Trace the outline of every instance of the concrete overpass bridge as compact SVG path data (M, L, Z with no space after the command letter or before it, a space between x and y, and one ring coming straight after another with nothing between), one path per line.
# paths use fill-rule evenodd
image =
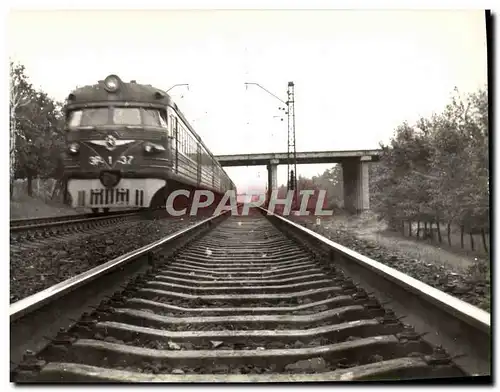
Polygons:
M342 164L344 197L344 205L347 210L354 212L369 209L369 175L368 168L370 163L379 161L382 150L352 150L348 151L327 151L297 152L296 155L297 164L332 163L337 163ZM287 153L258 153L254 154L220 155L215 157L223 167L248 166L255 166L266 165L268 172L268 197L272 191L278 188L277 175L277 167L281 164L287 164Z

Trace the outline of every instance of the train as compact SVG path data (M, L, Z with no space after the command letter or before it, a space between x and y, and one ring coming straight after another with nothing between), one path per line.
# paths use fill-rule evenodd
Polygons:
M166 92L151 85L137 83L134 79L127 83L114 74L107 76L96 84L83 86L70 92L64 105L66 148L63 155L63 176L68 204L75 208L87 209L95 213L126 209L153 209L164 208L168 197L175 190L187 190L192 195L194 190L212 190L217 203L228 190L236 191L236 186L172 99ZM181 205L189 206L190 198L185 196ZM182 200L181 195L176 201Z

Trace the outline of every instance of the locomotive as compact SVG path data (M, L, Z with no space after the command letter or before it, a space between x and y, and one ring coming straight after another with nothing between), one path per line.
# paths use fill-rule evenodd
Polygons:
M220 200L227 190L236 190L235 185L196 132L167 93L150 85L140 84L135 81L124 82L116 75L110 75L96 84L78 88L69 94L64 107L65 119L66 150L64 154L64 177L69 203L74 207L91 209L93 213L107 212L111 209L142 208L155 209L164 207L168 196L172 191L182 189L189 191L200 189L212 191ZM183 204L189 206L188 198Z

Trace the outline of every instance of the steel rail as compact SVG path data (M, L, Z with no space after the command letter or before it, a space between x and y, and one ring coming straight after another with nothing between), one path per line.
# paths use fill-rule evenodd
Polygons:
M426 284L397 270L365 256L332 241L311 230L299 225L280 216L274 215L279 219L314 238L322 242L330 247L369 269L384 278L389 279L439 307L446 312L458 317L463 321L485 332L490 332L491 315L487 312Z
M79 214L60 216L36 218L31 218L10 220L10 231L12 232L31 229L52 227L64 224L88 222L109 218L133 215L141 212L143 210L128 210L126 211L117 211L105 214L106 215Z
M27 351L38 352L50 343L50 337L56 336L59 330L69 330L84 313L93 311L106 297L123 290L124 284L144 274L157 264L161 264L164 256L172 253L198 235L209 229L227 216L226 211L216 216L213 216L134 251L128 253L31 296L11 304L9 309L10 323L10 350L11 372L19 365ZM155 254L161 250L162 257Z
M390 308L399 316L406 315L405 321L413 327L417 333L432 332L422 338L433 345L441 345L452 357L454 364L470 375L491 375L491 350L489 342L491 338L491 317L489 313L470 305L387 266L332 241L279 215L272 214L264 208L259 209L276 228L292 239L312 250L318 256L316 260L326 268L334 265L367 291L373 293L380 302L390 300ZM78 276L11 305L10 310L11 336L14 332L16 343L10 347L20 352L23 347L30 348L26 340L41 342L42 331L36 326L46 327L42 317L50 319L53 326L60 325L62 321L53 319L59 316L70 317L66 312L70 310L77 315L82 314L82 304L73 303L72 298L103 297L105 289L110 293L116 292L117 286L130 276L132 268L140 267L143 271L154 257L156 251L170 243L166 257L177 249L177 244L189 242L193 236L204 232L201 226L210 228L216 219L226 214L227 210L221 214L211 217L180 231L106 263ZM210 380L218 382L228 381L227 376L210 375ZM154 380L162 382L175 381L171 376L164 376ZM115 376L131 380L135 374L116 374ZM256 379L245 376L232 381L248 382ZM188 376L184 381L196 382L197 376ZM265 381L284 381L285 377L271 378ZM16 332L16 323L22 328L26 326L24 332ZM331 379L347 377L331 373ZM465 354L465 358L456 358L458 353ZM149 376L140 381L152 381ZM94 372L98 380L103 377ZM55 372L60 374L60 369L53 368ZM422 359L411 358L417 362Z
M227 210L218 215L210 217L189 227L176 232L161 239L135 250L120 256L94 268L59 283L42 291L20 300L10 305L9 314L11 322L15 321L25 315L38 309L44 305L53 301L58 298L75 290L79 287L85 285L102 276L122 267L130 262L151 252L193 231L211 221L226 214Z
M390 301L392 306L401 313L409 316L404 320L426 334L431 329L434 333L427 338L432 343L446 341L449 345L443 344L444 348L452 354L468 356L469 360L459 361L464 363L462 367L467 373L484 374L491 374L491 315L487 312L426 284L399 271L345 247L309 229L291 221L280 215L274 214L264 208L260 207L261 211L266 214L277 226L282 226L288 231L296 234L296 238L305 239L310 248L321 249L329 258L328 263L345 269L347 274L359 282L361 286L371 288L377 295Z

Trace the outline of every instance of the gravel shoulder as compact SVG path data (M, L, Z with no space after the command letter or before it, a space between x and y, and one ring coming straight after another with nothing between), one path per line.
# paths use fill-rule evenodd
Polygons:
M288 216L287 218L325 236L331 240L387 265L476 306L480 307L488 311L490 306L490 281L489 260L475 258L457 254L433 245L403 238L386 231L386 227L383 222L378 222L375 216L369 212L358 216L350 216L342 214L337 214L320 218L320 224L316 225L317 217L307 216Z
M333 233L338 230L350 231L356 238L370 242L374 242L393 252L398 253L406 257L442 265L453 270L458 273L462 273L475 264L476 260L473 256L469 256L461 255L435 245L400 236L396 233L389 232L385 223L377 221L376 217L370 213L366 213L359 216L337 215L321 218L321 226L329 232ZM309 217L296 217L300 219L305 218L305 222L314 222L317 220Z
M27 196L23 196L22 198L10 202L10 219L18 219L39 218L56 216L81 214L87 212L83 209L75 209L60 203L53 202L47 203L39 199Z
M11 253L10 268L10 304L41 291L51 286L110 260L189 226L204 218L187 216L182 218L169 218L157 220L134 222L129 222L118 227L110 227L95 233L81 233L75 236L70 240L66 239L52 242L48 245L24 250Z

